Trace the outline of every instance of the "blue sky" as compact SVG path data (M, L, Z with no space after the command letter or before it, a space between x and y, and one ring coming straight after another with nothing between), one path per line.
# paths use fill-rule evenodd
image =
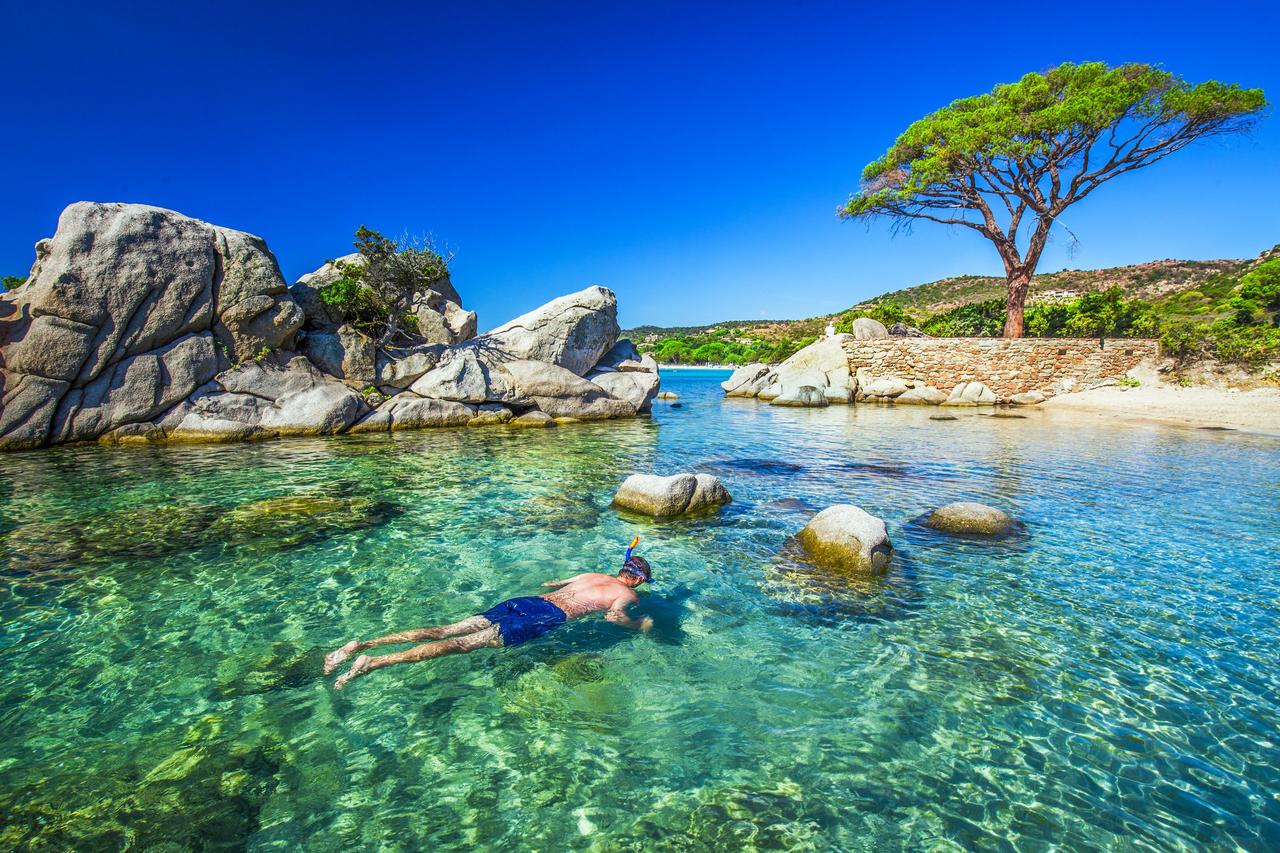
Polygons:
M623 325L814 316L879 293L952 274L999 272L993 248L971 232L924 225L908 236L835 219L865 163L879 155L909 122L950 101L1067 60L1154 61L1194 82L1211 77L1263 88L1280 103L1280 65L1274 50L1280 15L1275 3L1228 3L1203 13L1163 3L1157 15L1128 3L1020 4L999 15L973 4L936 5L607 3L247 4L21 4L5 0L0 173L0 274L26 274L36 239L51 234L62 206L81 199L151 203L266 237L289 280L350 249L351 232L362 223L389 233L428 232L455 251L454 281L485 329L561 293L600 283L618 291ZM1247 257L1280 242L1280 116L1274 113L1250 138L1210 143L1112 183L1065 216L1081 243L1072 256L1061 241L1048 249L1040 270L1108 266L1159 258Z

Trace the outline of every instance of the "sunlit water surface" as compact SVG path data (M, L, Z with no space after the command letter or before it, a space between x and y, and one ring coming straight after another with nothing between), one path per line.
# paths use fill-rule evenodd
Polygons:
M720 398L717 373L678 372L663 377L682 405L658 404L653 419L534 431L451 430L216 447L68 448L4 456L0 477L0 849L527 850L1218 848L1280 848L1280 545L1280 440L1229 433L1087 422L1041 412L1000 419L960 410L955 421L929 420L938 409L868 407L794 410ZM337 694L320 672L322 654L347 639L454 620L578 570L613 569L635 533L660 582L641 598L658 626L645 636L597 620L574 623L535 643L376 672ZM787 541L817 508L852 501L886 520L897 554L883 582L829 576L796 562ZM715 471L736 498L718 517L655 523L623 517L608 507L613 490L629 472ZM913 523L931 506L971 498L1007 508L1026 528L998 543L949 538Z

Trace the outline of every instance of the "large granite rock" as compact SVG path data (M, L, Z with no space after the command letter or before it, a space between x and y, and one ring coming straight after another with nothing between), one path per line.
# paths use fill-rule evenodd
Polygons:
M547 362L527 360L516 360L503 365L502 372L511 376L515 393L523 400L529 400L539 410L555 418L571 417L581 420L595 420L633 416L638 409L626 400L612 396L602 387L578 376L568 370Z
M621 509L657 518L667 518L717 509L733 499L717 477L709 474L679 474L665 477L656 475L634 474L626 479L615 495L613 505Z
M589 371L614 347L619 333L616 298L613 292L603 287L593 286L572 294L560 297L458 347L474 351L479 358L490 364L516 360L545 362L565 369L581 377Z
M809 385L804 385L787 391L770 401L772 405L796 407L827 407L830 403L824 389ZM847 398L843 402L848 403Z
M411 392L404 392L385 401L376 409L350 428L350 432L359 433L431 428L468 426L477 415L477 407L460 402L421 397Z
M341 432L356 422L369 409L362 397L340 381L322 373L303 356L267 358L259 362L251 362L223 373L196 393L179 411L182 418L165 431L172 441L228 441L296 435L320 435Z
M375 357L376 385L388 393L393 393L408 388L423 375L432 369L439 361L446 348L443 344L423 344L410 347L385 348L377 353Z
M865 384L859 379L858 386L858 398L873 401L891 401L905 394L911 387L899 377L887 376L868 380Z
M339 379L359 391L376 384L376 349L372 339L350 325L344 324L330 330L305 331L300 347L302 353L322 372Z
M36 261L25 284L3 298L0 313L0 450L91 439L128 425L146 425L207 382L226 365L291 347L304 315L288 294L274 257L260 238L205 223L175 212L143 205L82 202L70 205L61 215L55 237L38 242Z
M762 382L771 371L771 366L764 363L753 363L736 369L732 375L720 385L728 397L755 397L763 387Z
M853 337L857 340L882 339L889 337L889 332L883 324L873 319L861 316L853 321Z
M887 570L892 554L892 547L883 521L853 505L845 504L830 507L815 515L797 537L808 556L816 563L850 571L881 574Z
M933 511L925 522L926 526L941 531L962 534L995 535L1008 531L1013 525L1013 519L1001 510L980 503L967 501L948 504Z
M606 391L609 395L625 401L632 406L635 413L645 413L651 411L652 403L659 391L660 383L659 376L655 373L626 370L627 371L605 372L592 371L586 378Z

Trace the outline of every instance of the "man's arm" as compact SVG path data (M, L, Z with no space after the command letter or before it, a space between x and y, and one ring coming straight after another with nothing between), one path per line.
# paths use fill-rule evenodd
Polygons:
M605 620L630 628L648 632L653 627L653 621L650 617L646 616L639 620L633 619L626 613L626 608L637 600L632 596L624 596L616 600L605 613Z

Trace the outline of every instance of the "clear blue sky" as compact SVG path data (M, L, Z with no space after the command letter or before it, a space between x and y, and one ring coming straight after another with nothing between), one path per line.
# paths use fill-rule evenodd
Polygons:
M1264 88L1280 103L1277 4L1254 2L1143 11L1140 4L896 4L490 3L341 4L23 3L4 0L0 152L0 274L26 274L36 239L51 234L61 207L80 199L151 203L266 237L289 280L350 249L351 232L362 223L389 233L428 232L457 251L455 282L484 329L566 291L601 283L619 292L623 325L814 316L891 289L954 274L999 271L993 249L973 233L923 225L908 237L834 218L861 171L912 120L945 103L1066 60L1154 61L1193 81L1216 78ZM1109 185L1066 217L1082 244L1072 257L1061 242L1048 251L1040 269L1105 266L1153 259L1250 256L1280 241L1280 115L1273 114L1251 138L1211 143Z

